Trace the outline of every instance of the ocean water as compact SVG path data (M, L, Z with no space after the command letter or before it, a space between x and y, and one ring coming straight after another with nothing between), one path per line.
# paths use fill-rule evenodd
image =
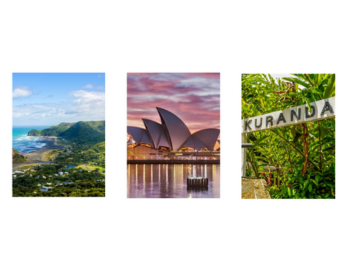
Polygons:
M220 198L220 164L166 164L163 163L159 164L127 164L127 197L130 198ZM191 177L196 176L207 177L209 182L209 187L204 189L190 188L187 187L187 177ZM189 172L189 167L191 167L192 173Z
M29 126L27 127L13 127L12 144L13 149L17 150L20 154L33 152L43 147L47 144L39 142L42 137L32 136L28 136L28 132L32 129L36 129L39 130L47 128L49 128L49 126Z

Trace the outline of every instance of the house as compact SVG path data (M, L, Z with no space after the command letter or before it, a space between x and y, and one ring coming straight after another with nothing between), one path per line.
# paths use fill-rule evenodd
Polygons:
M16 175L13 175L14 180L16 177Z
M57 175L59 174L54 174L55 177L59 176Z
M32 172L35 172L35 170L33 169L29 170Z
M63 176L63 172L59 172L58 174L62 176Z
M53 183L46 183L46 185L51 185Z
M75 183L74 182L66 181L65 182L61 182L60 185L71 184Z
M21 177L24 177L24 175L21 175Z
M47 191L53 188L51 187L47 187L43 186L40 190L41 191Z
M50 178L52 178L52 175L47 176Z
M68 174L68 172L63 172L66 174Z
M46 177L44 176L41 177L44 179L46 179Z
M36 178L40 178L40 175L37 175Z
M32 177L32 174L29 174L29 177Z
M83 154L83 152L80 153Z
M74 169L73 173L77 172L75 171Z
M39 188L41 185L42 184L38 184Z

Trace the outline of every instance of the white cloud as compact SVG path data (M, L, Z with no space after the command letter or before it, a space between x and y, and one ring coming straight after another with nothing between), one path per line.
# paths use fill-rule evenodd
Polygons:
M92 84L88 84L84 86L81 88L92 89L93 87L93 85Z
M77 91L73 91L69 94L72 98L69 101L53 103L32 104L14 105L13 108L13 116L14 124L49 124L56 125L62 122L69 122L86 121L101 120L105 119L105 92L90 92L83 90L79 90Z
M73 104L70 110L79 113L78 115L82 117L87 116L88 116L94 119L104 119L105 111L105 93L103 92L90 92L82 90L77 90L79 91L72 91L71 94L74 98Z
M193 78L185 79L181 80L176 83L176 87L181 88L194 88L198 90L186 93L189 94L193 94L199 96L201 96L216 95L220 93L220 79L209 78L197 77L191 77Z
M83 85L82 89L89 89L104 90L105 88L105 86L103 85L99 86L95 86L91 84L88 84L84 86Z
M31 95L32 93L31 91L19 88L17 88L12 92L13 98L22 97L26 97Z

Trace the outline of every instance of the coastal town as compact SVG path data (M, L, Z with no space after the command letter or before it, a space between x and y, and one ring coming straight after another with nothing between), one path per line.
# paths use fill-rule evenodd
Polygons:
M102 142L94 145L72 143L69 145L61 146L64 148L49 150L45 149L45 154L41 154L41 159L45 159L45 161L30 161L22 163L18 166L14 166L12 173L13 183L13 196L60 196L64 197L85 196L104 196L105 192L105 144ZM36 153L40 153L39 149Z

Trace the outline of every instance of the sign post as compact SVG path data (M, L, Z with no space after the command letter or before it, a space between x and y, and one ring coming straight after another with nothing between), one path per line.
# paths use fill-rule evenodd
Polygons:
M247 133L278 128L281 127L290 126L304 123L308 122L321 120L325 119L334 118L336 114L335 97L330 98L310 103L310 110L307 104L298 106L283 110L255 117L244 119L241 121L241 125L242 143L246 143L247 139ZM247 149L243 148L241 157L242 161L241 171L243 177L246 169L246 150Z
M246 166L246 148L242 148L241 151L241 160L242 164L241 169L241 177L245 176ZM246 143L247 139L247 135L246 133L242 133L242 138L241 143Z

